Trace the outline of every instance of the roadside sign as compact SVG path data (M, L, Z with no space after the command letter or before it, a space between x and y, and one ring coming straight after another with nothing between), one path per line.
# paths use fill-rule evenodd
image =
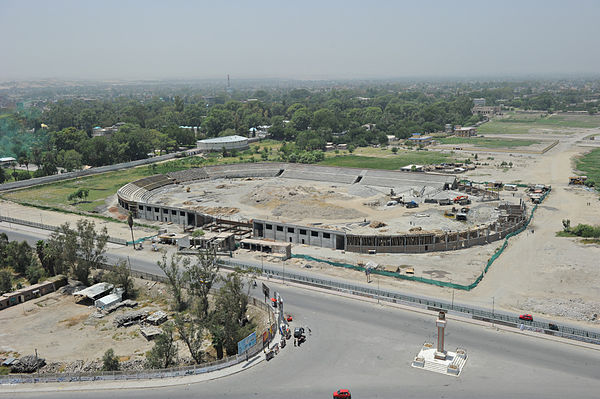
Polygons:
M270 295L270 290L263 282L262 284L262 288L265 298L269 297Z
M245 352L256 344L256 334L254 331L253 333L249 335L245 338L238 342L238 354L241 354Z

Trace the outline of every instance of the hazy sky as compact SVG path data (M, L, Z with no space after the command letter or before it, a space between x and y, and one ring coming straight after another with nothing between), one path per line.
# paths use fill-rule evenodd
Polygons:
M81 79L125 79L220 78L229 73L234 78L378 78L574 74L598 74L600 70L600 0L570 0L556 1L511 0L479 1L444 0L381 1L373 0L232 1L226 0L198 1L58 0L38 1L20 0L16 1L0 0L0 80L50 78Z

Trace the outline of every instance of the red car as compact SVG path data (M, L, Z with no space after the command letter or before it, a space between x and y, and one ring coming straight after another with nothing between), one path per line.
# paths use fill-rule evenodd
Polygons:
M343 399L351 399L351 394L349 390L347 389L341 389L333 393L333 398L336 399L342 398Z
M519 318L521 320L529 321L533 321L533 319L532 315L528 314L522 314L524 315L520 315Z

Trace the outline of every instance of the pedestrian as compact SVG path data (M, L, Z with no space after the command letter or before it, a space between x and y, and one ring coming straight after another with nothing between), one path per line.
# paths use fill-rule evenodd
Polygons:
M310 328L307 326L307 329L309 333L310 336L312 332Z
M297 344L297 340L298 339L294 338L294 345L296 348Z

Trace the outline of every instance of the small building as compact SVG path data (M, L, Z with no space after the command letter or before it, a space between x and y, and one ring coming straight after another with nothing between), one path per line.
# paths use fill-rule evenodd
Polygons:
M491 116L499 114L501 114L501 108L498 106L474 106L472 109L472 114L474 115L476 114L486 116Z
M219 137L202 140L197 141L197 148L204 151L214 151L216 152L224 150L234 150L241 151L245 150L249 148L249 143L248 138L237 135L231 136Z
M190 239L190 244L200 249L216 248L217 251L221 251L226 252L235 250L235 236L233 233L223 232L218 233L212 232L205 232L205 234L201 236L195 237L192 236Z
M12 157L0 157L0 167L9 167L14 163L16 163L16 159Z
M477 129L474 127L455 127L454 131L454 135L457 137L469 137L476 136L477 134Z
M108 294L114 287L111 283L102 282L91 286L79 291L74 292L73 295L76 296L90 299L90 300L94 301Z
M179 248L189 248L191 244L190 243L190 236L187 234L166 233L158 235L159 242L163 244L175 245Z
M408 140L413 143L422 145L426 145L431 144L432 140L433 142L433 136L423 135L420 133L413 133L412 138L411 136Z
M6 308L10 306L8 297L4 294L0 296L0 310Z
M476 106L485 106L486 104L486 99L484 98L477 98L473 99L473 105Z
M281 255L284 260L291 257L291 244L283 242L270 241L266 240L254 239L245 239L240 242L241 248L246 249L253 251L258 251L268 253L277 254Z
M94 302L95 307L102 310L122 301L122 292L116 292L102 297Z
M157 336L161 334L162 334L162 330L160 328L153 326L145 326L140 328L141 333L148 341L153 339Z
M145 320L154 325L159 325L163 323L167 320L167 315L164 311L158 310L146 318L147 319Z

